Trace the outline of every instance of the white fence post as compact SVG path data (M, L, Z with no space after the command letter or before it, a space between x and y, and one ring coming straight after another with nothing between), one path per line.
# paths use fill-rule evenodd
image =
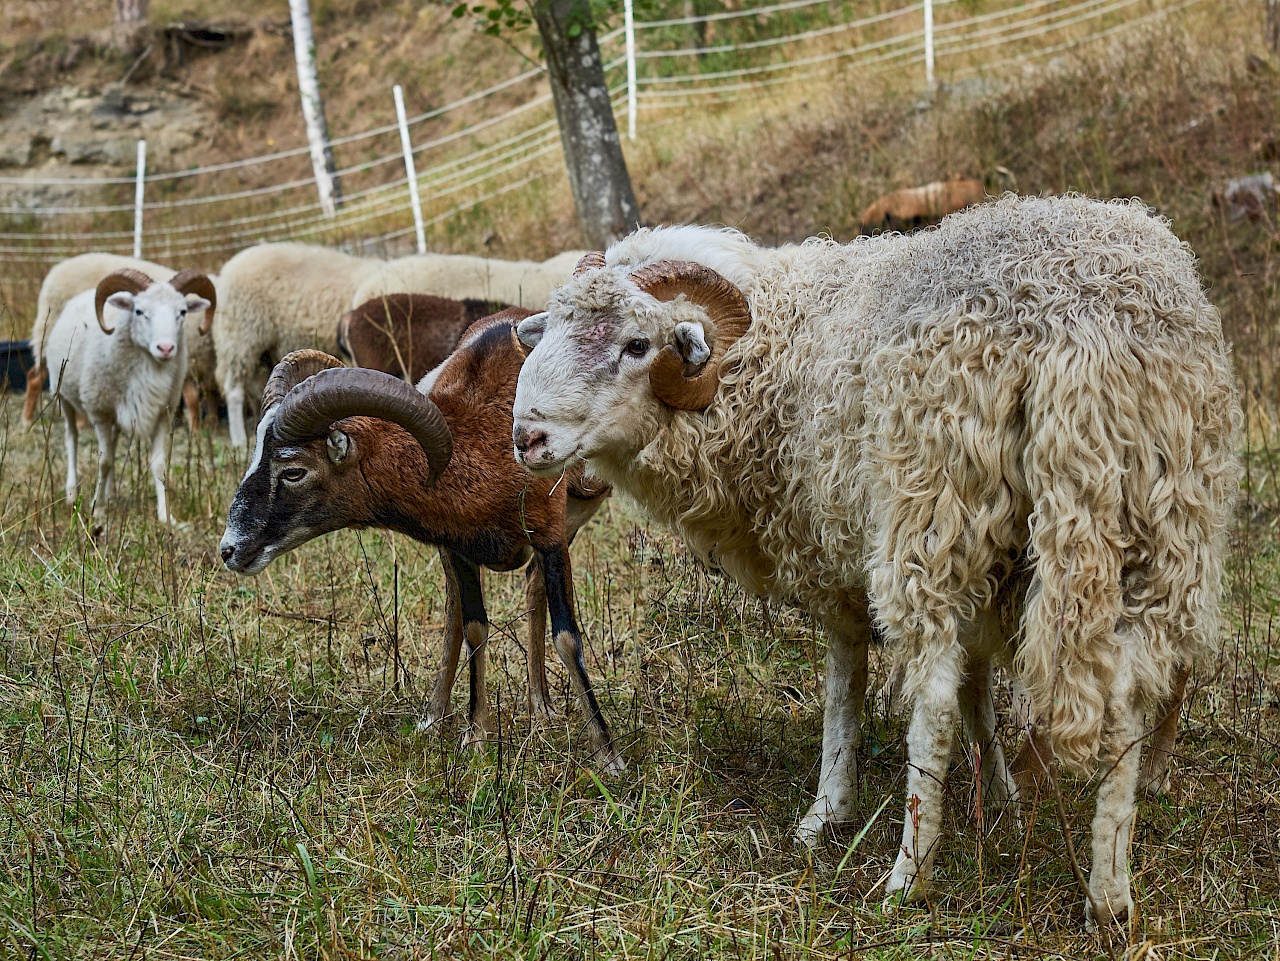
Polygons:
M923 0L924 30L924 48L927 86L932 90L935 82L934 71L934 48L933 7L932 0Z
M633 10L632 0L624 0L624 22L627 76L628 118L628 136L630 140L636 140L637 99L636 82L636 57Z
M137 141L137 171L136 176L134 230L133 257L141 259L142 254L142 238L144 187L144 183L146 164L146 142L144 138Z
M413 209L417 247L419 254L426 252L425 232L416 172L401 86L397 83L393 88L393 92L412 207Z

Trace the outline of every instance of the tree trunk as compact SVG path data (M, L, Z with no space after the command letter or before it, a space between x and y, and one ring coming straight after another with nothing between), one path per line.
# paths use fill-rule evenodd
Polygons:
M569 179L583 239L588 247L602 249L639 226L639 213L624 159L587 0L536 0L531 7L541 36Z
M1269 48L1272 53L1280 52L1280 0L1267 0L1266 33L1266 41Z
M340 184L336 174L332 147L329 141L324 110L317 77L315 51L308 0L289 0L300 94L314 174L321 206L327 216L333 216L341 200Z

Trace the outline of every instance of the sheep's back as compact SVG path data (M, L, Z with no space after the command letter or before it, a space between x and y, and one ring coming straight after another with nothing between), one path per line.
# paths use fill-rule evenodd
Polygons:
M218 287L220 300L213 330L215 351L252 349L259 353L266 349L280 355L299 348L318 348L332 353L336 348L336 324L349 305L356 287L383 262L364 259L320 246L291 243L252 246L230 258L220 273Z

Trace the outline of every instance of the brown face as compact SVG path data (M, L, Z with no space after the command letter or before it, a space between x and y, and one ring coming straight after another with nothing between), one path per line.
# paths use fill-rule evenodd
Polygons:
M259 573L276 557L320 535L343 528L351 523L352 512L343 492L343 481L358 459L357 447L348 434L338 429L306 443L281 443L272 430L274 412L269 411L259 426L258 446L252 463L234 496L219 551L227 569L246 575Z

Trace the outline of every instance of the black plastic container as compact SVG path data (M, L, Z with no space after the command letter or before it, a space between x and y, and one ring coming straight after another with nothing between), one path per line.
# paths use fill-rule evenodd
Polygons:
M25 392L27 371L33 366L34 361L29 341L0 341L0 374L4 379L2 385L5 391Z

